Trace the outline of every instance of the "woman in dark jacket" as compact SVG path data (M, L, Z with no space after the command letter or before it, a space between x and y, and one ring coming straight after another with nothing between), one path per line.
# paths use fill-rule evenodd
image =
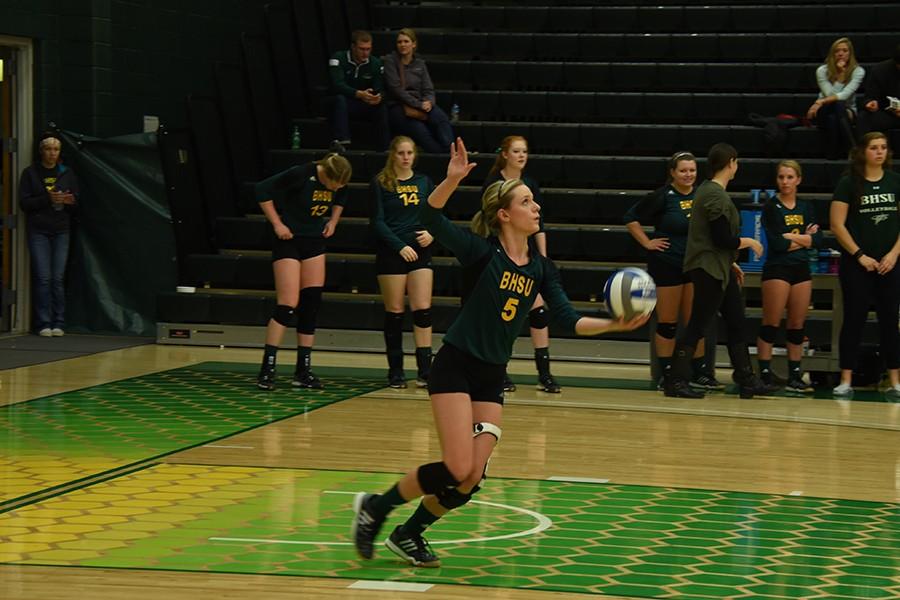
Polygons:
M435 92L425 61L416 57L417 39L413 29L403 28L397 35L395 52L383 57L384 74L389 103L388 110L389 122L394 135L405 135L413 139L417 145L429 153L446 153L454 140L454 134L447 115L435 102Z
M65 315L65 298L64 279L69 249L71 221L79 193L78 182L73 171L60 163L61 141L48 135L39 142L40 160L25 169L22 174L19 189L19 204L26 215L28 244L31 258L32 281L32 303L34 326L39 335L46 337L64 335Z

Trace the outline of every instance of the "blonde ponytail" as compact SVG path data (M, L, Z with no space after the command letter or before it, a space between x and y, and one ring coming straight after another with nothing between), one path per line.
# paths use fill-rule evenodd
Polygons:
M499 180L486 187L482 197L482 208L473 216L470 226L471 231L482 237L499 234L499 228L497 214L499 210L508 208L512 198L512 191L525 183L519 179L511 179L507 180Z

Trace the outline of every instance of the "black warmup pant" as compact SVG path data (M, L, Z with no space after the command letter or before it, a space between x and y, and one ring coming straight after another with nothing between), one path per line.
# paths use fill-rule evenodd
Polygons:
M898 311L900 311L900 267L896 267L886 275L866 271L856 260L844 254L840 264L839 278L843 295L843 322L839 339L839 364L841 369L856 369L863 330L870 305L874 302L878 322L880 339L880 352L888 369L900 368L900 333L898 333Z
M728 346L745 343L745 308L740 289L734 277L730 273L728 282L724 289L720 280L714 278L702 269L693 269L687 273L694 285L694 292L691 316L679 342L694 349L718 311L725 321Z

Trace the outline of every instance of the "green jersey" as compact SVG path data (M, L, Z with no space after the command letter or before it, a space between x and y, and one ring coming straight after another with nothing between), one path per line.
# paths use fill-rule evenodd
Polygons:
M370 89L375 93L381 94L384 90L383 65L379 57L372 56L363 63L355 64L350 50L343 50L333 54L329 61L329 72L331 80L333 93L340 94L349 98L355 98L356 91Z
M808 249L803 247L789 250L790 242L782 236L786 233L805 234L808 226L815 224L815 220L812 207L808 202L797 199L794 208L787 208L777 197L768 201L764 207L762 216L767 242L766 265L796 265L808 263L809 259ZM822 244L823 235L821 230L812 235L813 248L819 248Z
M416 247L416 232L425 229L420 223L419 214L420 203L425 203L435 186L428 175L414 173L412 177L406 180L397 180L396 190L392 192L387 190L374 178L371 184L370 207L370 224L378 240L398 252L405 246Z
M515 264L507 255L496 237L486 239L455 226L437 209L423 201L420 213L422 222L437 241L454 254L463 267L463 304L460 312L442 340L447 343L487 363L499 365L506 365L511 357L513 344L521 332L538 293L542 295L550 310L553 321L573 333L580 316L573 308L561 286L558 273L552 262L542 256L530 245L531 262L521 266Z
M900 199L900 175L892 171L885 171L883 177L878 181L863 180L859 202L855 202L855 180L850 176L844 176L839 180L833 196L833 202L841 202L849 205L846 223L846 227L853 239L867 256L880 260L896 244L900 230L900 219L898 219L898 199Z
M694 190L687 194L683 194L670 185L666 185L646 195L628 210L623 218L625 224L637 221L643 225L654 225L654 232L651 239L664 237L669 239L669 247L660 251L654 251L654 256L667 263L681 268L684 260L694 194Z
M725 217L729 225L731 234L736 237L740 230L740 216L736 207L723 187L717 183L707 180L697 188L693 203L683 268L685 272L698 268L703 269L712 277L722 282L723 289L729 281L731 265L737 258L737 250L715 246L710 229L710 223L721 217Z
M293 233L295 237L321 237L326 217L334 205L344 206L346 202L347 192L345 187L335 193L327 188L318 180L315 162L293 167L257 183L254 187L254 192L257 202L274 201L276 209L283 222Z

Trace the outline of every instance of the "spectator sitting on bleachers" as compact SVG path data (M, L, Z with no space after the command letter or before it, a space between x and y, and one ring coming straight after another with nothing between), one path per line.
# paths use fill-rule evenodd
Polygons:
M817 99L808 109L807 118L815 120L819 128L825 132L827 140L826 155L830 160L846 156L855 139L851 121L856 119L856 109L855 94L865 76L865 69L858 65L851 41L846 36L836 40L831 46L824 63L817 68L816 77L820 91Z
M396 40L396 51L384 57L384 72L389 102L389 120L393 133L410 136L419 147L430 153L446 153L455 138L448 116L435 102L435 90L424 60L416 56L417 38L413 29L405 28L398 33Z
M386 103L383 97L384 88L383 65L379 58L371 55L373 43L371 34L366 31L357 30L352 32L350 49L336 52L329 60L329 70L334 101L331 116L332 131L336 142L345 147L351 143L350 118L371 121L375 128L377 146L379 151L386 150L390 142Z
M889 129L900 129L900 108L891 108L888 96L900 99L900 43L895 47L893 57L879 63L870 68L868 76L865 81L864 109L859 116L859 135L862 136L871 131L881 131L887 133Z

